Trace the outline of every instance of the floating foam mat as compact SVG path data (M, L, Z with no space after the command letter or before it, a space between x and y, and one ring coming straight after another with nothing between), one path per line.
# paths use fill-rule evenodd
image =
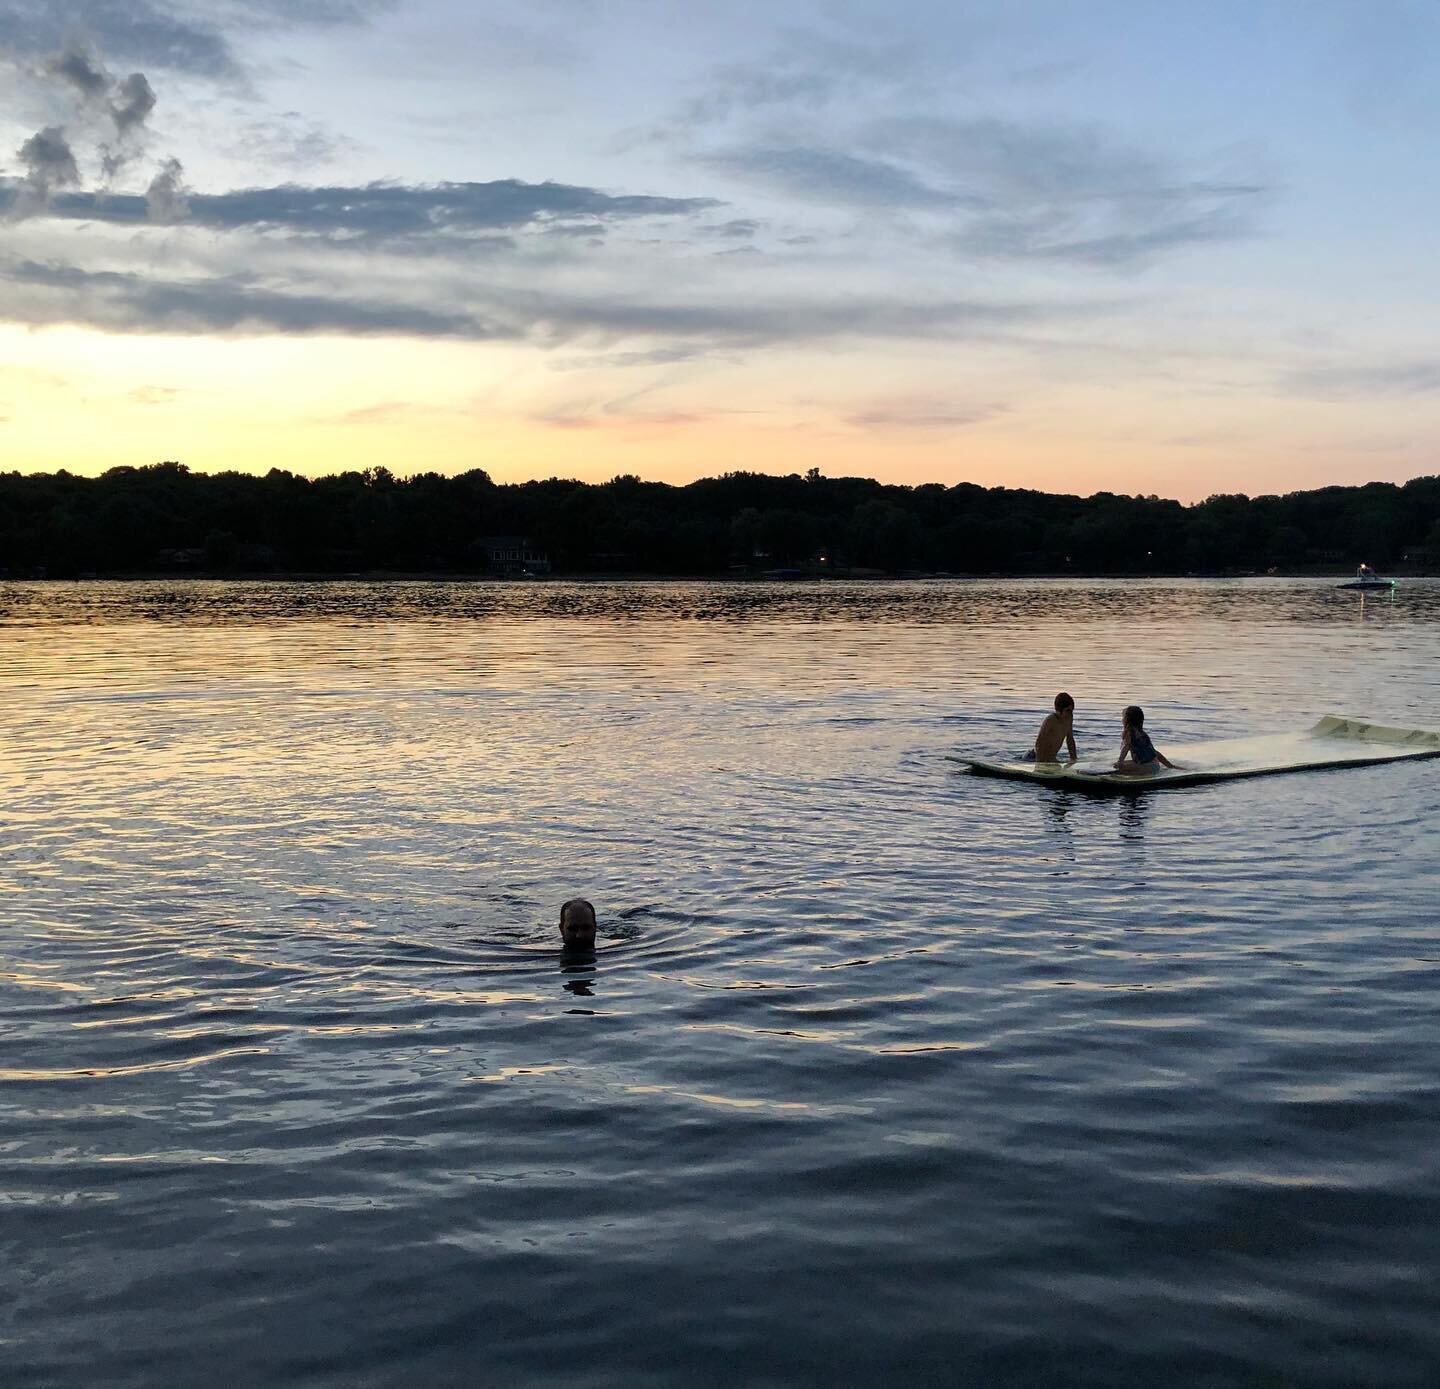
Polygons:
M1113 770L1113 759L1104 762L1046 763L990 760L956 756L948 757L979 775L1031 782L1102 794L1129 793L1298 771L1372 764L1440 756L1440 732L1390 727L1351 718L1328 716L1301 732L1170 746L1162 740L1161 749L1177 767L1143 775L1120 775Z

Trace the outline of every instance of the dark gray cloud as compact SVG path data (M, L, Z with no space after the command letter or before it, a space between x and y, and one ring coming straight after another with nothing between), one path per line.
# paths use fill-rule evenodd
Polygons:
M63 50L49 58L42 66L42 70L74 88L83 100L97 99L108 89L110 82L109 76L94 57L79 44L74 35L68 35Z
M760 229L760 223L754 219L739 218L727 221L709 229L716 236L727 239L747 239L755 237Z
M108 108L116 133L115 142L102 144L101 151L103 177L107 183L114 179L128 163L136 157L144 139L146 121L156 105L156 97L145 75L134 71L115 85Z
M1285 375L1278 384L1284 394L1325 401L1415 396L1440 392L1440 360L1409 360L1396 362L1314 366L1298 369Z
M43 59L72 43L74 34L83 33L114 60L207 76L235 76L240 68L226 34L196 7L169 5L151 0L0 0L0 48L22 58Z
M118 133L123 137L132 133L144 123L156 105L156 97L145 75L138 71L130 74L117 84L110 106L110 112Z
M192 224L222 231L251 230L336 238L387 239L473 233L579 223L588 234L600 223L647 217L686 217L722 206L714 199L608 194L592 188L548 182L535 184L509 179L483 183L451 183L427 186L389 184L319 187L292 185L188 196L188 219ZM146 221L150 211L143 197L77 193L53 201L52 214L65 218L121 223ZM0 211L15 191L0 184Z
M25 59L42 59L65 46L74 34L83 34L114 61L132 63L205 77L239 78L245 68L234 43L245 35L266 30L355 25L392 6L392 0L0 0L0 49Z
M137 154L145 136L145 123L156 105L156 96L144 73L137 71L115 81L84 35L74 32L66 34L61 48L35 65L31 74L48 88L58 87L68 100L72 127L93 137L97 120L113 126L113 139L99 141L99 155L104 178L107 183Z
M19 149L18 156L27 168L29 177L56 187L78 183L79 175L75 157L63 130L58 127L47 127L28 138Z
M47 127L29 137L16 152L26 171L23 181L9 189L9 198L0 203L0 213L8 212L18 216L33 215L47 210L58 190L78 184L79 174L74 152L61 127Z
M430 186L373 184L356 187L304 187L295 185L237 191L192 199L195 220L221 229L256 228L330 234L343 233L400 236L447 231L507 230L538 223L685 216L719 207L715 199L607 194L593 188L549 182L535 183L507 179L481 183L447 183Z
M144 199L149 220L161 224L178 222L188 217L189 205L183 182L183 168L179 160L172 157L164 161L148 186Z
M700 157L701 162L720 171L768 186L790 196L817 202L847 206L922 209L949 209L967 205L970 200L962 194L927 183L908 170L886 159L860 157L838 149L812 146L753 145L724 150Z
M21 260L0 265L0 283L6 284L11 318L37 324L72 323L125 332L160 332L244 335L262 333L296 334L395 335L483 339L512 334L495 332L472 314L432 310L424 307L270 289L233 276L197 281L166 280L128 272L88 271L78 267Z

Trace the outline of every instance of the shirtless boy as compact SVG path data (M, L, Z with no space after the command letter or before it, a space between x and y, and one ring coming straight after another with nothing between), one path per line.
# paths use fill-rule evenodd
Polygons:
M1076 761L1077 754L1073 731L1074 701L1068 693L1062 692L1056 695L1054 702L1054 712L1047 715L1043 721L1030 754L1031 758L1038 762L1056 762L1061 745L1065 744L1069 761Z

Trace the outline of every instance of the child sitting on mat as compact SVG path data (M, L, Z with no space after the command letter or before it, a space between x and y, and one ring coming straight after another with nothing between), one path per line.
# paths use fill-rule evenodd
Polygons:
M1144 713L1142 708L1132 704L1123 711L1123 734L1119 758L1114 765L1117 772L1123 775L1149 775L1154 773L1162 766L1173 769L1175 765L1157 750L1144 729Z

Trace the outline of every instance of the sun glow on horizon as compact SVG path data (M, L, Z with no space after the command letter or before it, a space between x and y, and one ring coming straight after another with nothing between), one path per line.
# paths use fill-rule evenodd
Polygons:
M624 473L678 484L731 471L868 476L903 484L967 482L1087 495L1099 491L1163 495L1190 502L1221 491L1291 491L1342 481L1402 480L1427 470L1428 459L1379 411L1374 426L1382 460L1359 476L1343 442L1327 438L1321 409L1276 426L1262 395L1230 399L1221 424L1212 400L1179 399L1140 384L1123 399L1058 377L1023 411L996 403L1015 387L1002 367L946 390L937 371L927 380L913 353L830 355L824 392L815 389L814 364L795 353L789 380L747 363L647 371L521 346L325 336L232 338L107 334L74 327L28 330L0 326L0 412L9 463L25 472L66 470L83 476L170 459L202 472L285 470L312 476L382 466L399 475L484 469L500 483L559 476L594 482Z

